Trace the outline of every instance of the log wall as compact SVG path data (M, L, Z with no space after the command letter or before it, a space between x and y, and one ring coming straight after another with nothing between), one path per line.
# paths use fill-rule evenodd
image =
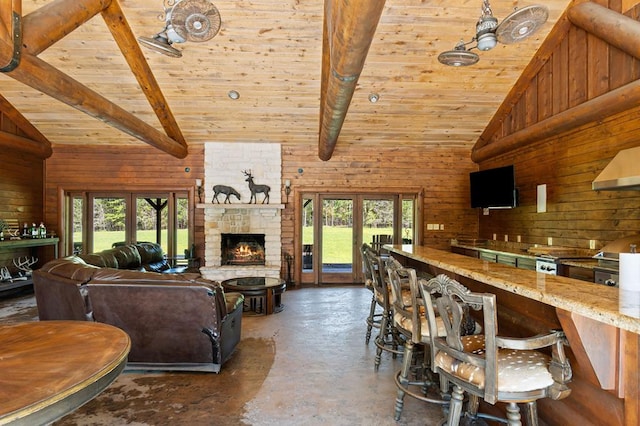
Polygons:
M0 168L0 199L4 201L0 205L0 219L15 219L21 224L27 221L30 225L34 222L38 223L43 220L43 201L44 161L32 155L16 150L4 150L2 164ZM0 113L0 131L20 136L24 136L12 122ZM0 250L0 266L9 266L13 257L22 256L29 254L27 249L17 252L7 252Z
M592 191L591 183L619 150L639 146L640 108L635 107L619 114L601 119L481 162L480 169L515 164L516 181L520 194L520 207L507 211L491 211L489 216L480 216L480 238L492 238L494 233L502 240L506 234L512 240L519 234L526 243L546 244L551 237L553 245L589 248L589 240L596 240L596 249L620 237L640 232L640 191ZM532 125L636 80L640 78L640 61L574 26L570 26L565 38L560 40L547 61L530 81L521 98L504 100L515 105L506 115L501 126L490 139L494 143L505 137L525 130ZM536 187L541 184L547 184L547 213L536 213ZM610 0L596 2L618 12L622 12L622 1ZM640 8L636 6L624 14L637 20Z
M405 187L422 188L424 192L424 206L423 243L447 249L450 239L461 234L476 235L478 227L477 212L469 208L469 192L468 173L477 168L471 161L467 149L442 149L419 146L400 146L396 148L364 149L360 146L340 145L329 162L318 160L316 144L282 144L283 178L292 180L292 192L289 199L293 200L297 191L321 188L326 191L351 192L397 190ZM203 146L190 147L189 154L185 159L179 160L146 146L112 147L108 146L74 147L56 146L52 157L47 160L46 193L46 223L60 223L59 210L59 192L65 190L84 190L91 191L106 189L138 190L151 187L178 188L193 186L195 178L204 176ZM282 229L282 252L294 253L294 241L297 237L294 222L297 213L292 202L283 210ZM196 251L201 256L203 245L203 209L196 209ZM426 230L426 223L444 224L444 231ZM191 173L185 173L185 167L190 167Z

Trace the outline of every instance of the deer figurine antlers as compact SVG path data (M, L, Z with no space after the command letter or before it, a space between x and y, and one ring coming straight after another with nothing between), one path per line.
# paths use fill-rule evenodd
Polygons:
M245 181L248 182L249 188L251 193L251 197L249 203L250 205L252 202L257 204L257 193L263 193L264 197L261 204L269 203L269 197L270 187L266 185L260 184L255 184L252 175L251 170L247 171L246 170L242 172L246 177Z

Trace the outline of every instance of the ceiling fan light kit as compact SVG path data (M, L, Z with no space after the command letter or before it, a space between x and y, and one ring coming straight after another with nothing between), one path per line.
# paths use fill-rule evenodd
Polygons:
M137 37L140 44L157 52L173 57L181 57L182 53L170 45L174 43L183 43L187 41L198 42L208 41L220 32L221 18L217 8L207 0L164 0L165 11L160 17L165 23L164 29L152 37Z
M466 66L476 64L479 60L479 56L470 50L476 48L485 52L492 49L499 43L510 44L521 41L535 33L548 19L548 7L540 5L532 5L517 9L505 18L501 23L493 16L489 0L483 0L482 7L482 13L476 24L476 34L470 42L460 41L453 50L443 52L437 57L440 63L451 66ZM475 42L477 44L468 48L466 46Z

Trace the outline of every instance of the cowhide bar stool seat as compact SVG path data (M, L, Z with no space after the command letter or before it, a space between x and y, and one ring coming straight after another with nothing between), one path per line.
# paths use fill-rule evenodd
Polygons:
M507 404L506 422L511 426L522 425L518 403L524 404L528 426L538 425L536 400L543 398L560 399L567 397L571 392L567 385L572 376L572 370L563 348L567 341L562 331L554 330L547 334L524 338L511 338L498 335L496 304L496 295L488 293L474 293L456 281L445 275L440 275L426 282L420 282L420 288L425 304L429 326L433 328L444 323L447 337L430 335L432 352L431 369L453 385L447 425L458 425L462 417L464 394L469 396L468 407L465 414L466 420L475 424L475 419L481 417L496 418L478 413L479 397L491 405L499 401ZM465 312L476 311L481 315L483 323L483 333L476 336L463 336ZM536 349L551 347L551 356Z

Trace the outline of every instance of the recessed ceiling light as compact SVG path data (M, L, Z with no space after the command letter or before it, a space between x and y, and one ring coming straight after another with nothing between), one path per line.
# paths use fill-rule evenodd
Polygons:
M235 100L239 99L240 95L236 90L230 90L228 93L229 98L233 100Z
M371 103L375 103L378 102L379 98L379 94L375 93L370 93L368 98Z

